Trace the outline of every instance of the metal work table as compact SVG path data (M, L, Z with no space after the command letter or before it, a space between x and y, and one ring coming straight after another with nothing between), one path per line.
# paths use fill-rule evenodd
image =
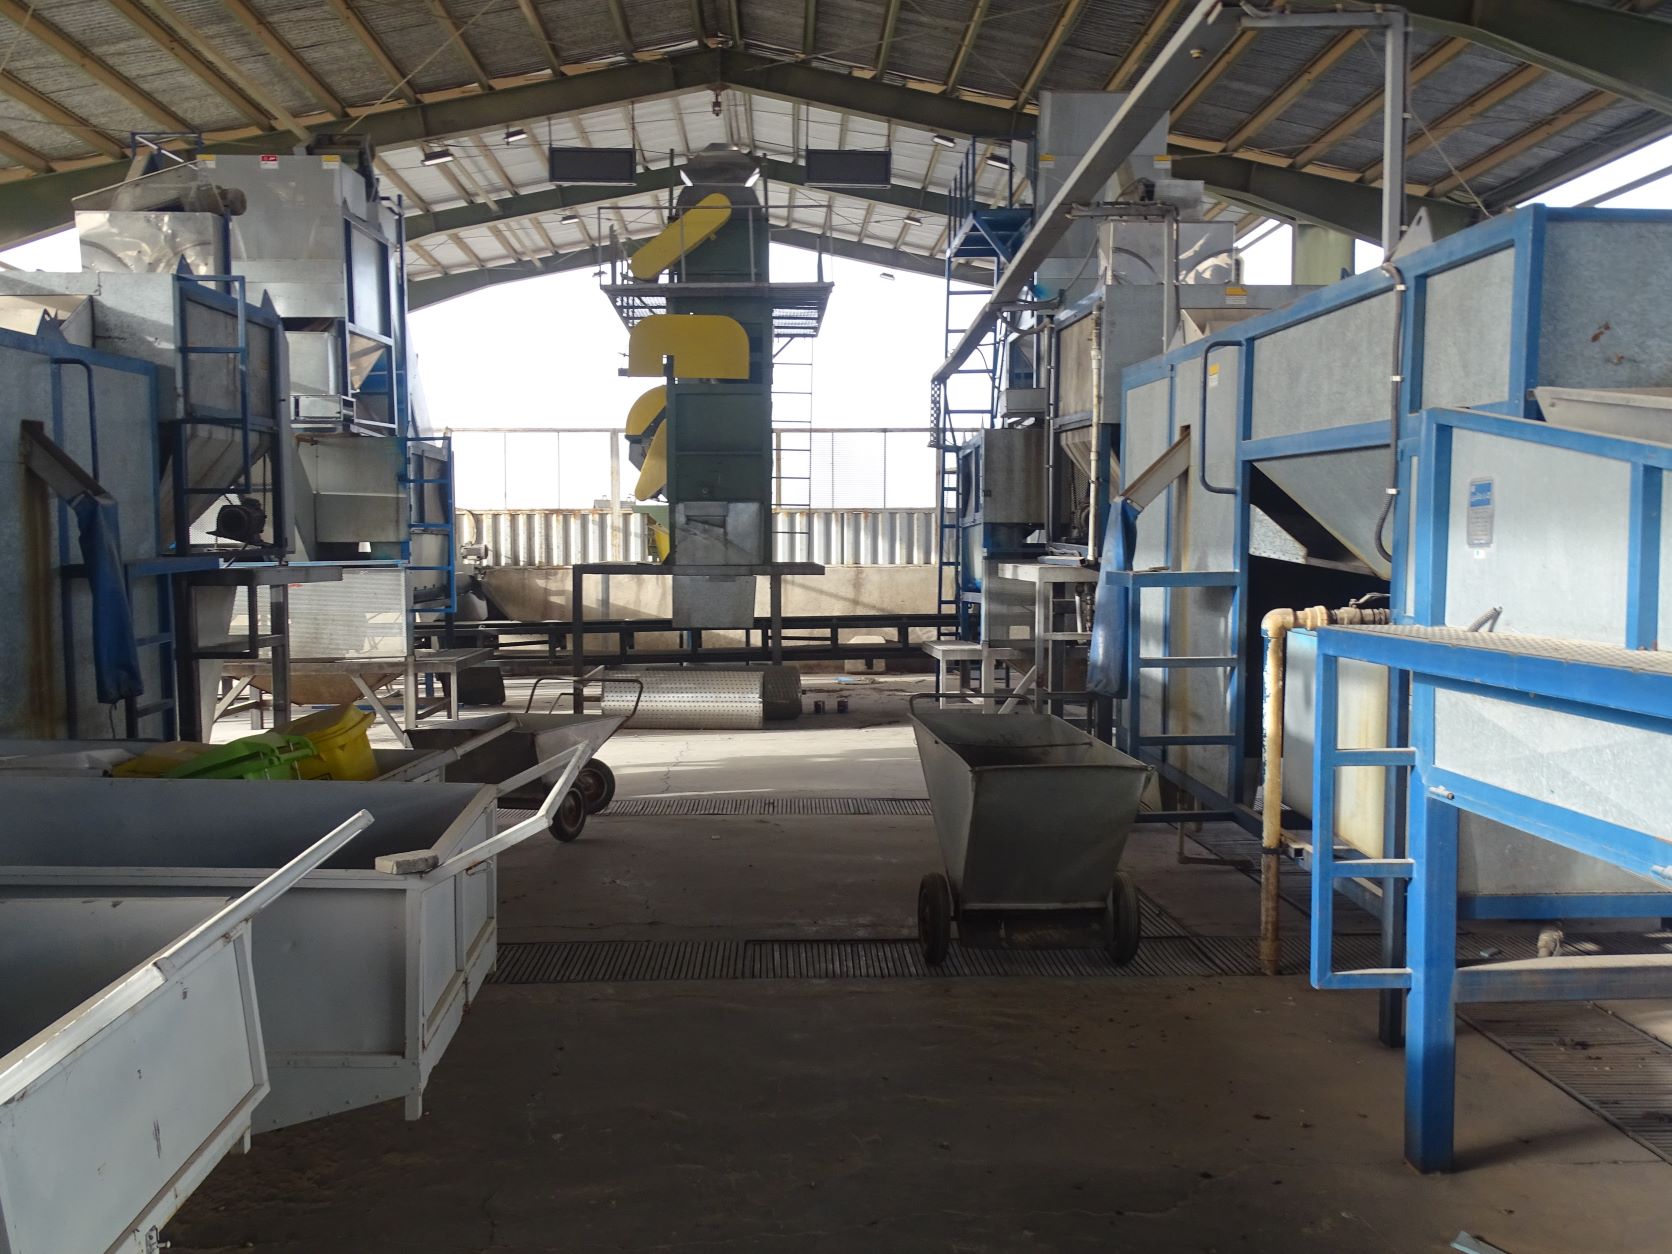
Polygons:
M378 717L403 745L411 746L406 734L421 718L445 706L450 720L459 718L459 672L492 661L494 651L490 648L458 648L418 651L402 656L290 659L289 668L292 676L349 676ZM248 687L256 676L272 668L258 660L240 660L224 662L224 672L240 681L216 704L217 719ZM366 680L366 675L383 674L392 670L404 673L402 719L398 720ZM446 698L422 707L418 693L418 677L438 674L450 677Z
M1032 630L1033 662L1036 686L1054 694L1064 687L1062 673L1063 645L1088 644L1090 631L1060 630L1057 621L1061 613L1059 588L1097 584L1100 573L1096 567L1045 562L996 562L989 567L989 578L995 576L1001 581L1031 584L1034 588ZM1052 702L1055 714L1060 712L1061 700Z
M574 708L577 713L584 709L585 643L585 581L588 576L684 576L725 578L766 575L769 579L770 599L768 642L771 660L775 664L783 662L782 578L787 575L816 575L824 573L824 565L811 562L781 562L726 566L682 565L674 563L605 562L576 564L571 569L570 617L572 646L571 651Z

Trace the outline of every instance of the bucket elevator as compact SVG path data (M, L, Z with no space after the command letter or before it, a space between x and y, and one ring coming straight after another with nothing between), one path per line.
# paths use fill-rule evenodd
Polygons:
M666 225L658 234L614 258L603 288L628 331L626 376L659 380L632 404L625 424L629 458L640 473L633 494L651 532L660 563L585 563L573 566L573 640L577 686L584 671L585 578L590 575L670 575L673 626L688 633L695 646L703 629L753 629L757 620L757 576L769 578L769 636L774 662L782 658L782 578L823 572L820 564L779 560L773 505L786 470L776 464L772 407L773 355L785 341L817 336L832 285L820 279L813 282L773 282L770 271L770 221L760 193L761 173L753 156L729 145L710 145L681 167L682 185L668 207Z

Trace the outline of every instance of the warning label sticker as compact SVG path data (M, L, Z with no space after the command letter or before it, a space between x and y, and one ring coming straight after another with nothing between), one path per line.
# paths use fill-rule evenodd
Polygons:
M1477 478L1469 482L1466 527L1466 543L1470 548L1482 549L1491 547L1494 542L1494 524L1495 500L1494 481L1490 478Z

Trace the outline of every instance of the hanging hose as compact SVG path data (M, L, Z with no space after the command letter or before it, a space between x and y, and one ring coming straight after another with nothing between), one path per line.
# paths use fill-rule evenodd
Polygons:
M1395 556L1382 538L1393 511L1398 493L1400 420L1402 408L1403 360L1403 339L1404 333L1403 312L1408 284L1401 269L1392 260L1383 262L1381 269L1393 278L1395 299L1392 369L1390 373L1390 460L1389 483L1385 501L1374 530L1374 544L1379 554L1391 563Z
M1209 337L1203 344L1199 410L1197 426L1197 469L1199 485L1207 492L1223 495L1237 495L1237 487L1223 487L1210 483L1207 478L1206 466L1207 456L1207 394L1210 375L1209 358L1215 348L1244 343L1240 337Z
M1266 641L1263 704L1263 793L1261 846L1259 958L1263 974L1280 974L1280 929L1279 860L1283 850L1282 805L1285 694L1286 690L1286 635L1292 629L1313 629L1327 625L1388 624L1392 613L1386 609L1368 609L1356 604L1333 611L1321 606L1300 610L1275 608L1263 617L1260 628Z

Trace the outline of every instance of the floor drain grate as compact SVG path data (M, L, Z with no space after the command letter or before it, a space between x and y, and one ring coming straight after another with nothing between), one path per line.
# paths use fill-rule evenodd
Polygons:
M851 797L819 797L701 796L680 797L625 798L616 800L603 814L624 817L698 816L930 816L929 800L922 798Z
M966 948L955 942L940 969L927 967L915 940L573 941L500 944L498 967L490 982L502 984L547 984L697 980L775 979L866 979L996 977L1064 978L1209 977L1224 973L1196 938L1159 936L1147 939L1132 964L1118 969L1097 948L1013 949Z
M1460 1017L1500 1047L1661 1158L1672 1163L1672 1047L1609 1013L1589 1005L1517 1004L1470 1007Z

